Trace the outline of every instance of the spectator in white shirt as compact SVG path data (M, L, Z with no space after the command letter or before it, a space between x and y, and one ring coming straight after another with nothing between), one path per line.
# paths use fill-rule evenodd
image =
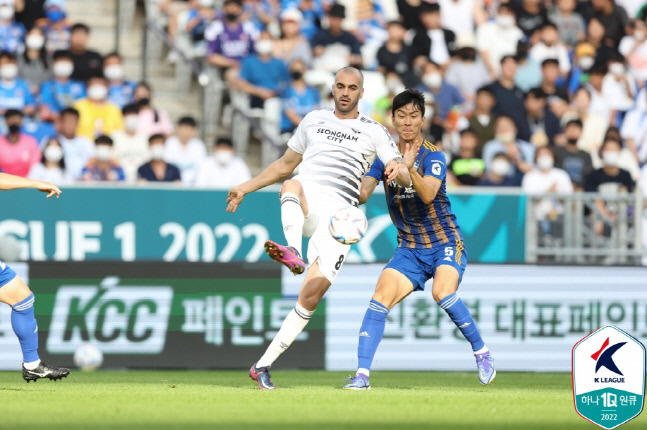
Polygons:
M501 3L498 9L498 13L494 21L485 22L478 27L476 35L477 45L477 49L490 74L492 80L496 79L500 73L500 62L503 57L507 55L516 55L517 51L517 44L524 36L523 32L516 25L516 18L515 13L512 7L509 3Z
M480 24L486 20L487 16L484 7L483 0L438 0L442 11L442 26L452 31L457 34L465 32L473 33L475 26Z
M112 134L114 155L117 157L125 173L127 182L133 183L137 181L137 171L140 165L141 165L150 158L148 139L143 133L138 132L139 122L139 107L133 103L125 106L122 110L124 118L124 130L117 131Z
M618 50L625 57L628 64L628 69L635 79L642 82L647 81L647 24L642 20L636 19L631 22L632 34L624 36L620 43Z
M29 172L28 177L32 179L63 185L71 184L74 180L65 167L63 148L56 137L50 137L42 150L42 158L40 163L33 165Z
M196 179L195 186L221 189L228 189L252 178L248 167L242 159L235 155L231 139L225 138L218 138L215 144L213 154L202 164L198 175Z
M57 136L64 152L64 163L69 173L74 180L80 180L83 169L88 162L95 154L95 144L89 139L85 137L76 135L76 132L79 120L79 112L75 109L70 107L62 110L56 121Z
M636 101L636 106L625 115L622 126L621 135L625 140L627 148L631 151L636 159L641 165L647 162L647 89L643 88L639 94Z
M168 138L166 142L165 157L166 162L176 165L180 170L183 185L191 185L195 182L200 166L207 156L206 148L204 142L196 137L196 122L194 118L189 116L180 118L177 127L176 134Z
M567 48L560 42L558 30L555 24L549 22L544 24L543 24L539 31L540 41L533 46L530 51L530 54L536 62L541 64L545 59L553 58L558 60L560 73L565 77L571 69L571 65Z

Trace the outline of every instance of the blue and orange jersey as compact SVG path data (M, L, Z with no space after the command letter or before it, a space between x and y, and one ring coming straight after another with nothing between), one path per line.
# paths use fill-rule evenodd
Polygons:
M446 192L446 177L447 165L445 156L437 147L428 141L424 140L420 148L415 166L422 177L431 176L441 181L441 186L435 198L431 204L425 204L412 187L403 188L393 182L384 184L387 202L391 218L398 231L398 247L425 249L437 247L449 243L454 243L458 251L463 250L463 238ZM384 165L380 160L376 160L366 175L380 182L384 180Z

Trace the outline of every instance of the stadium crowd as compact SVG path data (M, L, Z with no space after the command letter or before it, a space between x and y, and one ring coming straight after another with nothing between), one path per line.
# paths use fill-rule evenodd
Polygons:
M203 48L205 65L216 68L229 88L247 96L251 108L260 108L271 99L281 101L280 134L292 133L307 112L331 104L329 87L318 78L349 64L363 69L371 83L359 110L373 116L394 134L389 108L393 96L408 86L424 92L428 105L425 135L447 154L449 186L521 187L529 193L554 192L633 190L638 180L647 183L647 26L647 7L642 0L437 0L244 0L149 0L165 16L168 33L173 40L188 36L193 49ZM249 178L249 170L226 137L209 146L197 137L196 119L186 116L173 124L165 110L154 103L151 85L127 78L120 53L98 53L87 49L90 27L67 20L65 0L0 0L0 127L0 169L4 172L67 184L77 181L181 181L184 185L228 187Z

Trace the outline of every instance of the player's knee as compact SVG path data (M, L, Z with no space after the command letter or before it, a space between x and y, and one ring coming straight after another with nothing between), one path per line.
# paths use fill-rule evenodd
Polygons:
M432 290L432 295L435 301L439 302L456 291L455 287L451 285L447 284L441 284L437 286L435 284Z
M289 193L293 193L299 195L301 194L302 190L301 184L296 180L291 179L284 181L284 182L281 189L281 194L289 192Z

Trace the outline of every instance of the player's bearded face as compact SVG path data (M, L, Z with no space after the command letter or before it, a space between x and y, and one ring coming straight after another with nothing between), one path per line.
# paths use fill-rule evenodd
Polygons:
M393 114L393 123L401 141L412 141L418 138L421 132L422 126L424 122L424 118L420 110L411 103L397 109Z
M358 102L363 93L359 80L355 75L345 74L340 74L336 81L332 91L335 104L335 109L341 113L347 113L356 111Z

